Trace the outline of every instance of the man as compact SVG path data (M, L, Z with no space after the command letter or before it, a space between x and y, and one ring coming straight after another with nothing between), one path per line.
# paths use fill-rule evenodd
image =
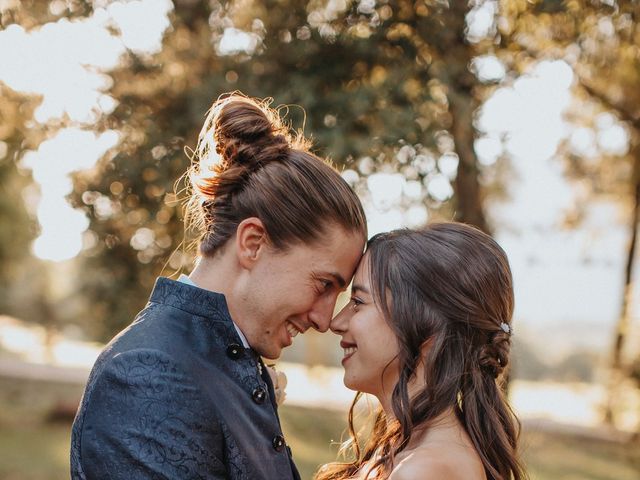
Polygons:
M306 140L290 136L275 112L264 103L235 94L216 101L205 123L198 143L198 165L190 172L195 200L191 204L201 230L200 257L192 274L177 281L159 278L144 311L105 348L93 368L72 430L71 471L72 479L299 479L280 427L273 385L260 357L277 358L297 334L312 328L322 332L327 331L337 296L348 285L362 253L366 238L366 222L360 201L338 173L309 151Z

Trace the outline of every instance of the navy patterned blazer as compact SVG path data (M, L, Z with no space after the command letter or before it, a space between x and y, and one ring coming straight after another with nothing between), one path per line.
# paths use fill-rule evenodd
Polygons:
M158 278L149 302L131 325L111 341L94 365L72 428L71 449L71 476L72 480L141 479L169 479L296 480L300 478L285 442L277 414L273 386L265 368L260 375L261 359L252 350L244 348L233 324L223 295L164 278Z

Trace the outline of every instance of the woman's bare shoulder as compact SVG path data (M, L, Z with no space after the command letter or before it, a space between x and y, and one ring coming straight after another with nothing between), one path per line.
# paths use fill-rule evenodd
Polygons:
M408 457L396 466L390 475L389 480L462 480L466 478L456 471L455 466L447 462L436 459L426 458Z
M484 473L484 469L481 464L478 465L475 459L468 458L464 455L460 457L444 452L439 449L420 448L412 452L402 459L396 466L390 475L389 480L486 480Z

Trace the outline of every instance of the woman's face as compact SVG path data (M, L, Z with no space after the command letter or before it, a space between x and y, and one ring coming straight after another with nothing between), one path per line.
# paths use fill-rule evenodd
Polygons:
M384 318L383 314L374 301L369 274L369 255L365 254L360 263L353 279L350 301L331 322L330 327L332 331L342 337L341 346L344 350L343 366L345 370L344 383L350 389L372 394L381 399L391 394L398 379L398 365L397 361L398 345L396 337Z

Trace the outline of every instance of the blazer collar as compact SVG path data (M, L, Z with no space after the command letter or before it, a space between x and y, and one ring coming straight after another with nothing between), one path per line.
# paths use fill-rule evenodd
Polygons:
M167 305L187 312L196 315L208 318L214 321L233 324L224 295L219 293L203 289L163 277L158 277L150 297L150 302Z

